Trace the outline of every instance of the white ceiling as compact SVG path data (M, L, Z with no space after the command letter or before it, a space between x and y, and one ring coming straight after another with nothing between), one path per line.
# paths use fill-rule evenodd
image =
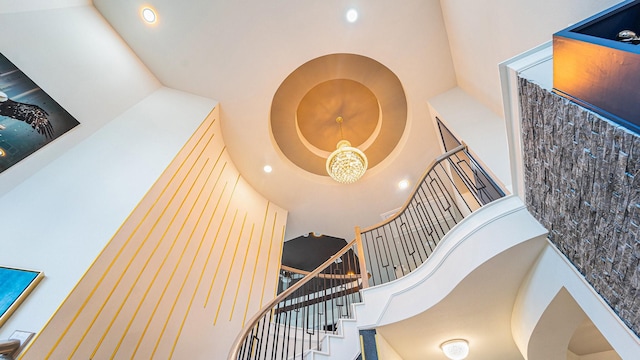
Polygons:
M312 231L352 239L354 225L366 227L380 221L380 214L401 206L409 191L399 191L395 185L406 177L414 184L428 164L440 151L426 104L428 99L458 86L496 113L501 114L501 96L498 72L498 63L551 39L551 34L574 22L612 5L618 0L568 0L564 1L494 0L404 0L400 3L390 0L267 1L251 0L237 1L93 0L95 6L154 75L166 86L219 101L223 135L231 157L245 179L270 200L289 211L286 240ZM402 83L407 98L408 116L405 134L387 159L368 171L358 183L347 186L335 183L327 176L319 176L301 170L284 157L275 144L269 125L270 106L274 94L285 78L301 65L315 58L334 53L352 53L372 58L390 69ZM158 14L158 23L150 27L142 22L139 11L143 5L153 5ZM346 22L345 15L349 8L358 9L359 19L354 23ZM261 170L266 163L273 167L274 172L266 176ZM372 197L373 192L385 195Z
M397 183L405 178L415 182L431 160L440 152L426 104L427 99L455 86L456 82L439 0L405 0L401 6L392 1L301 1L297 0L261 1L166 1L95 0L94 4L163 85L220 101L222 132L230 155L245 179L270 200L289 211L286 240L311 231L352 240L355 225L370 226L380 220L380 214L398 207L407 199L408 191L397 190ZM387 159L373 168L357 184L341 185L326 176L319 176L301 170L284 157L276 146L270 131L269 116L273 95L286 77L305 62L321 56L335 53L352 53L369 57L383 64L398 76L404 88L408 103L407 129L399 144ZM159 20L155 26L144 25L138 14L143 3L151 4L157 11ZM352 6L360 12L359 20L353 24L345 21L345 13ZM262 169L266 163L275 170L267 176ZM381 193L385 196L371 197L371 193Z

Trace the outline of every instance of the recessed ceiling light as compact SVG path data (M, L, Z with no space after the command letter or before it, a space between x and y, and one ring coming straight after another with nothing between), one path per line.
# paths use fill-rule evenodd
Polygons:
M263 169L265 171L263 172L270 173L271 173L273 169L272 168L270 165L265 165Z
M349 9L346 14L346 17L347 21L352 23L356 21L358 18L358 12L354 9Z
M142 17L144 21L150 24L152 24L156 22L157 18L156 13L152 8L148 7L144 7L141 12Z
M399 189L401 189L403 190L408 188L409 186L409 181L405 179L405 180L400 181L398 184Z

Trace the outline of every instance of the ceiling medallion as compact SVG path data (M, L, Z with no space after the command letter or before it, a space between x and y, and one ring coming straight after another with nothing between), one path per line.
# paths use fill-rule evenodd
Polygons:
M343 118L339 116L336 120L340 127L341 139L337 144L335 151L328 156L326 163L326 169L331 178L338 182L345 184L354 183L363 176L368 166L368 161L366 155L360 150L351 146L350 142L344 139L342 133L342 126Z

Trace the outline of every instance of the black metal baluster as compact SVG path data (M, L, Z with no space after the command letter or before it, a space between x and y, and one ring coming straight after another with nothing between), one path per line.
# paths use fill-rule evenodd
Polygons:
M318 328L318 324L316 322L318 319L319 308L318 297L318 279L316 278L310 281L313 281L313 305L312 303L313 309L313 332L316 336L316 350L320 345L320 332Z
M424 200L421 209L424 217L423 221L428 224L430 230L428 234L430 238L426 241L429 241L430 253L432 252L439 241L440 237L438 236L437 229L433 221L428 212L430 207L429 198L426 192L429 189L425 189L428 187L423 180L422 186L420 188L421 198L425 199ZM431 246L433 243L433 247Z
M261 322L262 324L262 336L259 337L257 347L257 355L253 354L251 356L252 359L264 359L267 351L268 339L265 335L265 330L267 334L270 334L269 317L271 316L271 312L264 315ZM262 347L265 346L264 351L263 351Z
M324 324L325 336L328 330L328 318L327 297L327 281L326 277L323 277L323 292L324 320Z
M338 305L335 296L335 280L332 275L330 282L330 292L331 302L332 320L331 327L332 325L332 330L335 334L336 314L336 310L339 310ZM328 274L333 275L333 271L332 270L330 266Z
M397 265L395 260L393 264L394 274L394 279L398 279L404 275L404 270L402 264L403 257L402 255L403 253L406 260L407 256L400 235L400 230L398 224L400 217L398 217L390 223L391 235L386 241L392 243L395 250L395 254L397 258ZM394 229L397 235L398 241L395 240L396 238L393 234ZM401 244L402 254L398 246L398 242ZM400 272L401 273L397 272L399 267Z
M419 266L427 259L425 255L424 260L421 252L422 242L421 236L422 228L422 224L416 221L417 214L416 211L418 201L414 193L414 197L410 204L411 204L410 208L408 209L407 220L410 224L408 226L409 234L411 242L414 247L417 254L418 259L416 261L416 253L413 254L414 262L414 268L409 270L412 271Z
M341 268L340 273L342 277L341 280L342 286L341 284L342 294L343 299L345 306L345 317L349 319L350 313L350 307L348 294L347 289L346 274L348 270L347 269L347 265L346 261L343 260L340 265Z
M290 325L290 320L289 313L290 315L290 310L288 310L288 307L285 307L284 313L285 321L285 336L282 338L286 337L286 340L284 341L284 345L281 359L285 359L284 360L288 359L289 351L290 334L291 330Z
M438 213L444 215L440 210L436 211L430 201L430 208L432 212L435 219L435 222L440 230L438 234L438 242L449 230L444 228L442 222L438 221ZM429 179L427 189L431 198L436 205L437 205L436 199L440 194L435 191L434 184L435 179L430 176Z
M278 341L279 337L280 328L277 321L271 321L269 325L270 329L273 325L275 334L275 336L271 338L273 338L271 349L271 358L272 360L276 358L277 354ZM279 309L282 302L279 302L275 310L276 318L277 320L277 314Z
M292 303L294 307L293 309L295 317L294 338L293 352L293 356L295 357L297 349L298 339L298 321L300 317L300 310L298 306L297 297L293 298L297 292L296 290L296 292L290 296L292 296Z
M303 306L304 320L302 336L303 336L303 345L307 334L308 335L311 335L308 333L309 323L309 307L305 304L308 304L309 289L308 287L309 283L308 283L306 284L305 285L305 289L303 297ZM311 339L309 339L309 348L311 345ZM303 350L302 352L303 354L305 350L303 346Z

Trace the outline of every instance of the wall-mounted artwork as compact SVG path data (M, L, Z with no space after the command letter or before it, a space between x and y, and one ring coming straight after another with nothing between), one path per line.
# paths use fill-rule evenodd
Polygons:
M4 56L0 53L0 173L7 169L79 124L80 123Z
M4 323L44 276L43 272L39 271L28 270L5 267L0 266L0 327Z

